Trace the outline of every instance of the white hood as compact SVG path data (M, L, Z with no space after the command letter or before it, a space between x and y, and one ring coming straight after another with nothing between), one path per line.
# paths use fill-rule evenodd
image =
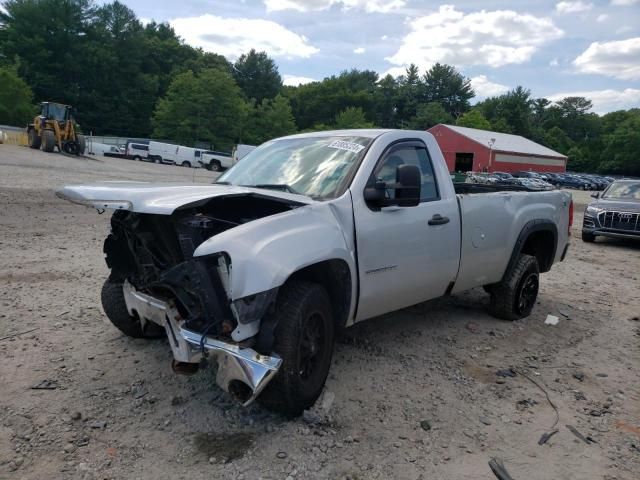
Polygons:
M69 185L56 190L57 196L68 201L100 209L128 210L141 213L146 213L170 215L177 209L184 206L198 203L220 196L247 195L248 194L305 203L314 203L314 201L304 196L272 190L214 184L149 183L145 182L100 182L86 185Z

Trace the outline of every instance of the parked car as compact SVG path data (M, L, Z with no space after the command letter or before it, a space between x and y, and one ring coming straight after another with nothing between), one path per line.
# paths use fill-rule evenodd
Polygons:
M215 184L172 185L130 182L67 186L57 191L59 197L84 205L115 210L104 250L110 274L102 289L103 309L113 324L128 336L147 337L167 332L176 372L196 372L204 356L217 358L217 384L246 405L256 398L268 407L291 415L309 408L321 394L330 366L336 332L357 322L441 296L483 286L490 296L490 312L497 318L512 320L528 317L535 305L541 275L566 256L573 211L571 195L560 191L533 192L508 190L500 186L452 183L445 160L434 137L429 132L397 130L346 130L302 134L276 139L261 145L220 177Z
M588 190L591 186L590 182L587 181L569 174L557 174L555 177L556 182L556 186L567 188L571 188L584 190Z
M139 161L147 161L148 159L149 147L148 143L131 142L127 142L125 154L127 158Z
M596 199L587 206L584 215L582 233L582 239L586 242L593 242L597 236L601 236L617 238L629 238L640 239L640 180L618 180L613 183L601 194L596 193L592 196Z

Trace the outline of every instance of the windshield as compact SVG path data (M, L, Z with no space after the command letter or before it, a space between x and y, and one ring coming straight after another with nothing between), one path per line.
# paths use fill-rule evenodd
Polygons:
M249 153L238 163L218 179L217 183L226 183L239 186L253 186L261 188L272 188L301 194L317 200L324 200L338 197L345 191L362 155L372 139L358 136L332 136L330 137L309 137L293 138L269 141Z
M66 112L67 110L65 105L50 103L48 106L48 118L54 120L62 121L66 120Z
M611 185L606 191L602 198L609 199L631 199L640 200L640 182L622 182L618 183L616 182Z

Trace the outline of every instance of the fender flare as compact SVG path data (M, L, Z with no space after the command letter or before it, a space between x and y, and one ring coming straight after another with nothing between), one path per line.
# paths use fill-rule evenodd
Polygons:
M508 274L514 267L519 257L526 242L531 234L542 231L547 231L552 233L554 238L553 249L551 260L547 268L540 272L544 272L548 271L555 258L558 244L558 230L556 224L550 220L546 219L535 219L527 222L523 227L516 241L510 258L501 281L505 279Z

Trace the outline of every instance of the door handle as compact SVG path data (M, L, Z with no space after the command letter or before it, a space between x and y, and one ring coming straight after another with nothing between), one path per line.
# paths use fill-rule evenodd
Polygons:
M428 222L428 224L433 226L436 225L442 225L447 223L450 221L448 217L444 217L439 214L435 214Z

